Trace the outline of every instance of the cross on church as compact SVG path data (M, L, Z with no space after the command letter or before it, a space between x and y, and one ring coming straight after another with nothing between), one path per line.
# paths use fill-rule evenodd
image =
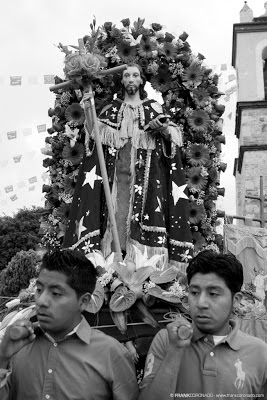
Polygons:
M260 218L250 218L243 216L235 216L237 215L231 216L227 216L230 218L243 220L245 223L245 225L252 225L252 223L253 221L260 222L261 229L262 228L264 228L267 221L264 217L264 204L267 200L265 197L263 189L263 178L264 177L260 176L260 195L258 196L246 195L245 198L253 199L261 201L260 202Z

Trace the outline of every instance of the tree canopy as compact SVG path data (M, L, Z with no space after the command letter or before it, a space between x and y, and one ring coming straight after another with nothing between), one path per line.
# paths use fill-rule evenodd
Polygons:
M4 269L13 256L18 252L22 250L26 251L30 249L34 249L41 239L41 235L39 233L40 222L39 221L43 211L43 209L39 207L33 207L29 209L25 208L19 210L17 213L12 216L4 216L0 217L0 252L1 256L0 261L0 271Z

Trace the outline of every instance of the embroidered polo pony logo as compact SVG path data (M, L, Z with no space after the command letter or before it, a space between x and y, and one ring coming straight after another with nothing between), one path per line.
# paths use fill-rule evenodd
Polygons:
M241 362L238 358L234 365L236 369L237 376L234 383L236 388L238 389L242 389L244 385L245 380L245 376L246 374L242 369L242 360Z

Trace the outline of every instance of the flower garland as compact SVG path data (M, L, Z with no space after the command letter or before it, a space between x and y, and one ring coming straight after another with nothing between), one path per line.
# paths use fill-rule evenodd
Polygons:
M171 115L174 122L179 125L183 133L184 146L183 151L183 161L190 201L190 222L195 249L195 253L207 247L218 251L222 243L221 236L216 234L216 222L221 213L216 211L216 199L225 192L219 186L220 172L225 170L226 166L220 159L221 145L225 141L222 132L222 115L225 107L217 103L221 94L218 89L218 76L203 64L204 55L193 53L187 40L188 35L185 31L177 38L164 30L160 24L154 23L146 28L144 24L145 20L140 18L131 25L130 20L127 18L122 20L122 27L118 28L111 21L96 29L96 20L91 23L91 32L83 38L85 49L83 56L60 43L58 48L66 54L64 71L67 80L72 79L72 88L57 90L54 109L49 109L48 113L52 120L52 127L48 129L49 136L45 139L46 145L42 152L48 156L43 162L44 167L48 169L50 177L50 185L44 185L47 212L41 223L41 229L44 233L43 244L46 248L60 247L64 236L80 163L84 152L84 111L80 104L82 97L81 79L94 75L93 86L97 114L110 102L120 86L120 75L97 76L98 71L105 67L110 68L133 61L142 67L145 77L155 90L161 93L164 101L163 108ZM63 82L57 76L55 84ZM76 51L78 46L72 46Z

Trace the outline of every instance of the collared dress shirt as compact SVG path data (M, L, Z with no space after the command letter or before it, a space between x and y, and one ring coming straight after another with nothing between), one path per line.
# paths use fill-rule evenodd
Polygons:
M71 334L66 336L62 341L56 342L41 331L37 335L34 342L24 347L12 358L11 365L12 372L8 376L5 383L0 390L0 400L9 400L105 400L109 399L118 400L136 400L138 395L138 389L133 362L127 349L115 339L88 325L87 321L83 318L80 324Z

